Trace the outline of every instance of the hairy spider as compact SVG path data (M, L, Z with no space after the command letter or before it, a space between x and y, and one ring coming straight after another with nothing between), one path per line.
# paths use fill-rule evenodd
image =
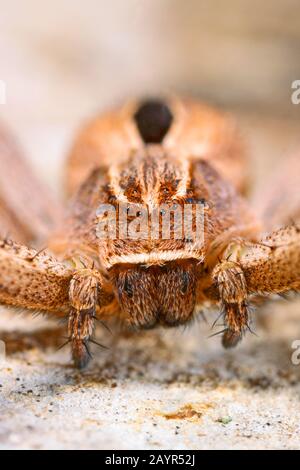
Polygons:
M300 181L299 156L292 158L277 178L276 192L267 190L253 208L246 199L248 172L245 146L231 117L205 105L188 99L166 98L167 99L130 102L91 121L78 135L67 162L66 183L70 201L62 219L60 209L40 186L23 160L11 139L4 132L0 136L0 215L2 238L0 242L0 304L47 312L68 319L68 336L75 364L82 368L89 360L88 342L93 340L94 320L117 316L129 325L138 328L151 328L157 325L171 327L189 322L202 305L220 306L224 320L223 343L225 347L236 346L249 326L249 305L255 296L300 289L300 228L296 225L300 208L299 192L288 183L291 173L297 189ZM174 231L183 227L175 221L174 206L181 209L192 205L189 222L194 230L197 206L201 208L201 238L197 230L174 237ZM118 223L109 231L109 217L104 223L107 237L99 235L101 207L111 211L110 218L116 217ZM128 226L137 220L146 226L146 236L137 237L138 230L128 233ZM172 208L169 236L162 236L162 217ZM157 214L158 230L155 238L148 230L149 221ZM26 245L35 241L37 248L46 239L47 250L30 249ZM125 204L126 214L121 225L118 219ZM296 222L282 228L288 221L292 219ZM8 231L13 240L4 237Z

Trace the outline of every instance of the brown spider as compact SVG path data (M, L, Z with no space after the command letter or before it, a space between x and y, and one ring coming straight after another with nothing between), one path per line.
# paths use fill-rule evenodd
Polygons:
M75 364L82 368L89 360L88 342L92 340L95 320L117 316L131 326L146 329L158 325L175 326L189 322L201 306L221 305L224 319L223 343L225 347L235 346L249 326L248 305L254 296L300 289L300 231L295 223L262 237L266 228L299 216L300 203L298 193L288 186L284 171L280 174L283 184L278 182L276 202L266 192L255 213L244 197L247 186L247 160L244 145L231 118L201 103L177 98L168 99L131 102L90 122L77 137L68 160L67 173L67 191L72 196L65 215L55 232L47 241L47 250L37 251L6 238L0 240L0 303L45 312L68 318L68 336ZM4 133L0 138L0 207L1 233L9 231L12 238L22 243L43 239L61 212L40 187L9 138ZM114 237L99 237L99 206L112 207L120 215L120 204L127 205L126 221L139 217L141 211L129 214L129 206L147 207L146 223L152 218L156 207L173 207L174 203L181 208L188 204L202 207L203 239L172 236L176 225L173 217L169 237L121 237L119 225ZM296 177L299 184L299 157L291 160ZM195 225L192 211L192 228Z

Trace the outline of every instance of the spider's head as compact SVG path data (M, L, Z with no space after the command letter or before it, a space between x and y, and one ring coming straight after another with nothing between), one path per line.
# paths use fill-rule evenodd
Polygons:
M219 252L211 247L236 221L236 214L242 219L245 211L241 210L240 201L234 190L205 158L192 158L193 153L203 151L197 147L187 148L175 138L178 121L174 112L165 102L149 101L138 106L131 123L138 131L141 142L136 148L132 148L128 157L111 164L102 184L96 186L95 200L103 202L103 211L99 212L98 250L101 264L111 274L120 306L130 324L149 328L157 323L171 326L186 322L192 317L196 300L196 282L206 261L213 264L213 256L216 260ZM94 203L91 196L89 204ZM222 250L222 244L217 250Z
M159 145L150 144L133 155L129 162L111 172L112 177L107 189L107 200L112 206L101 220L104 240L99 241L99 252L103 266L111 273L118 301L128 323L137 327L150 328L158 324L166 326L175 326L185 323L192 318L196 300L196 271L203 260L203 218L206 208L206 202L202 195L198 197L189 183L189 168ZM196 234L196 225L199 229Z

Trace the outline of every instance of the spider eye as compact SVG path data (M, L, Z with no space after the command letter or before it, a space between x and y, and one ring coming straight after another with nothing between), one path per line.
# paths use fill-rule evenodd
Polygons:
M208 206L206 205L208 204L205 198L200 198L198 201L198 203L204 206Z
M188 273L186 272L185 271L182 275L182 281L181 292L183 295L186 294L189 286L190 281L190 277Z
M197 198L190 197L186 199L186 203L191 204L199 204L205 206L207 205L207 202L205 198L201 198L197 199Z
M131 298L133 295L133 290L132 286L129 282L127 278L125 280L124 286L124 290L128 297Z

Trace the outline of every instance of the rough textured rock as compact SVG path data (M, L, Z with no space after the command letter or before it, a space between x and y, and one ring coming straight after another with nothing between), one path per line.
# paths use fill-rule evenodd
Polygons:
M0 448L52 448L158 449L241 448L299 448L299 434L300 410L299 406L300 380L300 368L292 365L291 358L293 351L291 344L296 336L300 337L298 314L300 303L269 305L264 316L268 324L267 331L260 327L256 329L258 337L249 335L239 348L229 353L221 349L218 338L205 339L211 332L208 325L196 325L188 331L160 331L130 335L123 333L113 337L99 330L98 335L111 348L107 351L94 350L95 360L85 372L79 372L71 367L67 351L56 352L54 345L62 344L63 331L42 320L30 320L23 332L25 318L16 320L11 332L3 333L3 324L10 325L11 316L3 313L1 336L6 342L8 354L6 363L1 365L0 392L1 423L0 430Z

